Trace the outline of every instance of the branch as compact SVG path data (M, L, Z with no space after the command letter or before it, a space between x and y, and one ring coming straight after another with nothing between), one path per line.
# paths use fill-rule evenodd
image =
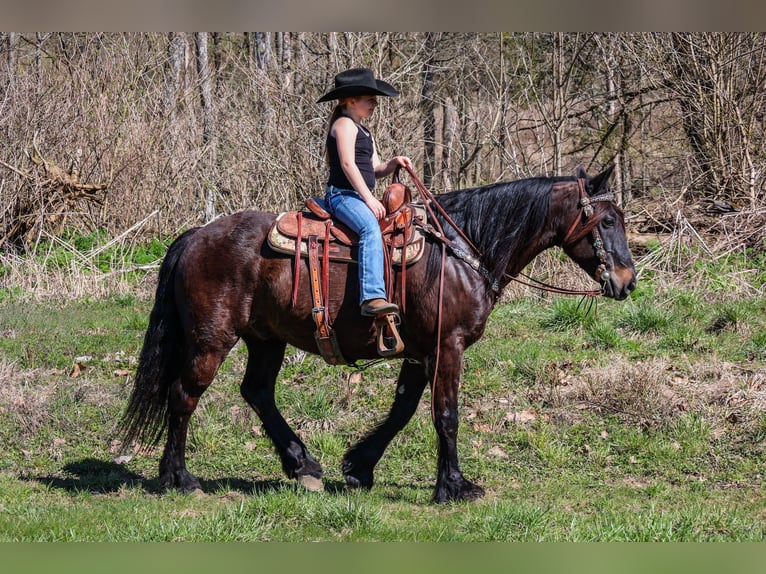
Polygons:
M20 176L26 179L31 180L31 178L29 174L21 171L13 166L8 164L1 160L0 161L0 165L1 165L14 172Z

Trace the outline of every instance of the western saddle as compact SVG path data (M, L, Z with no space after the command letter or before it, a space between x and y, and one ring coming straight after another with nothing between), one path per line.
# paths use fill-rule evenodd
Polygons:
M358 253L358 235L329 214L322 199L309 197L306 201L306 209L284 212L277 217L268 235L268 244L274 251L294 256L292 304L296 305L299 288L301 258L308 259L310 282L313 305L312 315L316 326L315 337L320 352L325 361L332 365L346 364L332 327L333 319L330 308L329 277L331 262L356 263ZM425 239L422 229L426 224L426 207L420 203L413 203L410 189L395 178L386 189L382 201L387 213L380 223L385 255L384 273L388 299L393 301L397 294L394 282L394 267L399 268L398 306L403 314L406 310L406 270L423 256ZM377 351L381 357L392 357L402 353L404 345L397 328L399 317L394 313L375 317Z

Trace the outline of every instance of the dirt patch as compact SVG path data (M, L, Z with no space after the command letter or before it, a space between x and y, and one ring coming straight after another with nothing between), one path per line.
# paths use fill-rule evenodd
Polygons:
M10 417L18 422L22 438L32 436L42 428L51 424L51 418L61 416L60 410L66 405L91 405L99 407L105 407L121 399L115 395L113 387L86 375L80 375L74 379L68 371L53 369L37 369L27 370L19 369L16 363L0 359L0 413Z
M692 412L703 414L714 420L740 423L766 412L766 367L748 367L728 362L688 364L681 367L672 364L666 359L660 358L628 363L620 360L605 366L586 367L579 375L567 377L561 381L557 394L558 398L556 407L582 409L623 416L651 423L663 423L681 413Z
M531 426L539 420L552 421L563 424L575 424L594 414L619 417L626 423L648 428L665 426L685 414L699 414L712 426L714 435L726 425L751 426L756 432L766 413L766 367L745 365L721 361L676 365L664 358L628 362L616 355L613 361L603 365L585 365L579 371L573 366L555 369L549 373L545 383L537 383L506 396L486 396L466 404L463 411L465 420L476 428L496 432L507 426Z
M22 433L30 435L35 433L48 419L48 409L55 391L55 386L48 384L38 385L39 378L44 375L41 370L22 371L18 370L15 363L0 360L0 413L9 413L16 418L21 428Z

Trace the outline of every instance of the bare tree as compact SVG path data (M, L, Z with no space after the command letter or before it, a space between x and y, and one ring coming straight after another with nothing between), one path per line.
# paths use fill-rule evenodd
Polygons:
M766 190L766 34L696 33L692 34L386 33L381 32L208 34L204 33L32 33L2 33L0 44L0 210L46 192L42 179L29 178L39 171L25 153L36 140L47 161L66 170L76 158L79 181L107 185L108 201L61 203L60 209L78 210L66 218L66 226L121 232L157 209L152 225L158 233L174 233L178 228L251 206L274 211L300 204L306 195L320 193L325 171L323 152L328 106L315 103L340 69L365 64L398 87L401 96L384 101L371 123L381 155L407 153L430 185L451 189L529 175L569 174L580 161L591 171L611 160L618 164L616 183L624 200L674 197L677 204L710 199L726 200L740 207L763 205ZM7 208L0 219L5 228Z
M12 90L15 83L17 63L17 44L18 34L14 32L7 32L5 35L5 47L7 55L7 87L8 91Z
M165 98L166 112L171 124L175 124L183 71L184 62L185 44L183 34L170 32L167 39L167 56L164 79L165 85ZM171 152L175 147L174 142L171 142L170 148Z
M654 34L645 36L649 51L654 81L671 96L678 106L680 122L688 144L690 165L686 190L691 196L732 200L742 199L755 206L763 194L764 168L753 159L764 152L763 110L766 106L766 41L763 34L719 33L675 33L670 35Z
M213 80L208 59L208 32L196 32L195 37L196 57L202 115L202 144L206 152L202 175L202 181L204 196L204 207L205 221L208 222L215 218L215 203L217 192L216 178L217 158L217 143L215 129L215 114L213 102Z
M454 170L454 162L453 151L456 137L457 121L454 104L451 97L447 96L442 107L442 116L443 120L442 133L443 134L442 143L441 184L443 188L448 190L453 187L452 175Z
M271 32L255 32L255 50L256 62L259 68L261 69L270 68L272 59L271 38Z
M427 32L424 43L424 59L422 73L422 86L420 106L422 113L423 137L424 148L423 157L423 182L426 186L430 186L434 176L435 170L436 125L434 95L434 62L440 37L439 33Z

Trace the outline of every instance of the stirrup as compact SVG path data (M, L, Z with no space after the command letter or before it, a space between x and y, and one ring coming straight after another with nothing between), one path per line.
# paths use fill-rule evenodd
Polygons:
M399 322L399 316L395 313L390 313L385 315L381 315L375 318L375 323L377 334L377 351L380 356L386 358L400 354L404 349L404 344L398 332L397 325Z

